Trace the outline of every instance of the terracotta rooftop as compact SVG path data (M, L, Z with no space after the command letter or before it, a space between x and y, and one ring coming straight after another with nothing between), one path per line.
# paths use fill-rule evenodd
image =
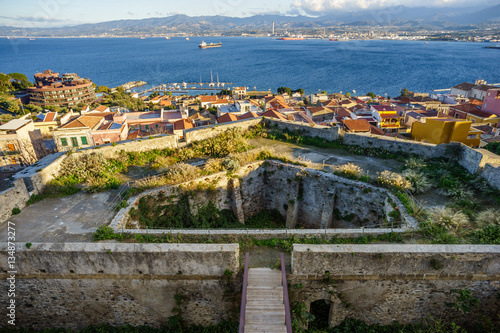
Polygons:
M101 105L99 106L92 111L95 111L100 112L104 112L109 109L107 106Z
M260 116L256 113L251 111L248 112L240 116L238 116L238 119L248 119L258 117Z
M199 98L202 103L213 102L215 102L217 100L217 96L200 96L200 98Z
M473 110L469 112L468 113L474 116L480 117L482 118L486 118L495 117L496 115L485 111L479 110Z
M79 117L69 122L60 128L68 129L69 128L77 128L86 127L90 129L94 129L99 123L103 118L102 116L79 116Z
M370 132L371 134L380 135L385 135L385 132L381 129L373 125L370 125Z
M283 120L287 120L281 113L274 110L269 110L262 114L262 116L266 117L275 118Z
M363 119L359 119L355 120L351 119L343 119L344 126L345 126L348 131L355 132L369 132L370 130L370 126L371 126L369 122Z
M45 116L44 120L42 121L45 122L49 122L54 121L57 115L57 112L48 112Z
M185 119L181 119L173 123L173 126L174 130L179 130L195 128L194 127L190 120Z
M235 115L230 113L226 113L220 117L217 118L217 122L220 123L222 123L236 121L238 120L238 117Z

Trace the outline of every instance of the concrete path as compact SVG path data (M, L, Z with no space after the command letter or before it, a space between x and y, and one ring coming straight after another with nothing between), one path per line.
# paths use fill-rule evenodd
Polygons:
M283 288L281 284L282 275L280 270L275 270L268 268L249 268L248 273L247 300L245 316L245 320L244 333L286 333L285 318L285 308L283 302Z
M96 230L97 226L104 224L106 219L114 209L110 205L118 190L114 190L101 193L91 194L80 192L74 195L58 198L53 198L45 199L22 209L20 214L12 216L6 221L0 225L0 242L7 242L7 221L15 223L16 237L16 242L79 242L92 240L92 233Z

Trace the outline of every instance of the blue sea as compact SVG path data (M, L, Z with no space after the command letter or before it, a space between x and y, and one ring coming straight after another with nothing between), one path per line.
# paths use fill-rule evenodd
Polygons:
M308 94L323 90L330 92L351 92L356 89L356 94L364 94L369 91L382 95L396 96L402 88L420 92L430 92L434 89L444 89L465 81L472 82L481 78L491 83L500 83L500 50L483 48L484 43L439 42L368 40L341 42L331 42L327 40L282 41L269 38L222 37L193 37L189 40L174 37L169 40L162 38L38 38L32 41L25 39L0 39L0 72L6 73L17 72L24 73L32 81L35 73L49 68L59 73L73 72L90 79L98 85L116 86L130 81L143 80L151 86L169 82L199 82L201 77L204 82L209 82L211 70L215 81L218 73L220 82L232 82L234 86L245 86L251 89L275 91L277 87L286 86L294 89L303 88ZM198 45L203 39L207 42L223 42L222 48L199 49Z

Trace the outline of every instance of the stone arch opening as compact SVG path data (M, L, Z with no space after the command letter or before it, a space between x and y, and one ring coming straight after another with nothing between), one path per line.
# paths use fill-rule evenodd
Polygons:
M318 329L323 329L329 327L331 308L332 302L326 299L320 299L310 303L310 313L314 316L314 320L309 323L309 329L313 328Z

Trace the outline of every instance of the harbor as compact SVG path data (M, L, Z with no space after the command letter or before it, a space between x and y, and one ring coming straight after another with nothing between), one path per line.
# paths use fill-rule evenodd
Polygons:
M233 85L233 82L207 82L189 83L184 82L180 83L168 83L162 84L148 88L139 90L133 91L141 95L149 94L156 92L162 92L166 93L170 92L178 94L187 94L193 91L198 91L196 92L205 91L219 91L223 89L228 89L224 87Z

